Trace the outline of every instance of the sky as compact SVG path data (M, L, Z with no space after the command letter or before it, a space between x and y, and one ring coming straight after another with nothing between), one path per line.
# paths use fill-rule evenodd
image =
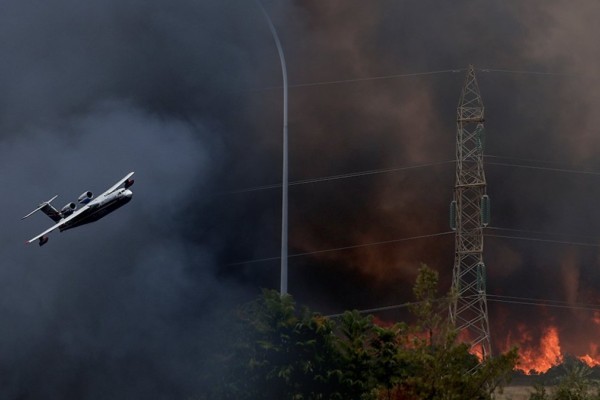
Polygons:
M230 322L230 312L265 288L279 288L279 260L246 262L279 256L281 194L279 189L243 190L281 183L281 71L275 46L265 19L253 0L158 1L5 1L0 5L0 144L3 263L0 268L0 398L188 398L205 391L201 377L208 366L207 352ZM290 88L290 181L434 163L434 166L291 186L290 191L290 254L297 254L447 232L454 169L455 114L466 66L474 64L486 112L486 174L492 206L492 227L524 231L487 231L491 234L598 244L600 217L597 212L597 175L555 170L600 171L598 125L598 8L594 1L457 1L263 0L278 32L286 55L290 85L321 83ZM444 291L450 286L454 247L452 234L291 258L289 291L299 302L325 314L400 303L411 299L410 287L421 262L439 270ZM489 293L566 301L571 304L600 302L599 248L487 236L485 246ZM538 308L490 303L491 338L496 351L518 342L535 348L549 327L556 327L564 351L577 355L597 353L598 316L586 310ZM44 247L22 244L52 223L42 214L19 220L39 203L59 194L54 203L59 208L88 190L98 195L130 171L135 171L132 202L98 222L52 236ZM361 78L455 70L427 75L356 81ZM502 166L498 163L545 167L549 170Z

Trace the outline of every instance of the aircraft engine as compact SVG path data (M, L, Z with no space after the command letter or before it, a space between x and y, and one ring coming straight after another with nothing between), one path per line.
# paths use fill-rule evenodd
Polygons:
M124 184L125 189L127 189L133 185L134 181L134 180L130 178L131 179L127 179Z
M73 213L73 212L77 207L78 206L74 203L73 202L66 204L61 210L61 214L65 217Z
M81 204L86 204L90 202L93 198L93 193L89 191L86 191L79 196L78 201Z

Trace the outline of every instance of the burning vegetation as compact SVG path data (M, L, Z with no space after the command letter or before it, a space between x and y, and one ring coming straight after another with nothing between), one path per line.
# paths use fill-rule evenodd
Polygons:
M516 368L529 375L534 374L546 373L550 369L563 363L570 355L565 353L561 348L559 332L557 327L552 325L545 328L540 339L536 341L532 339L532 335L528 333L523 326L519 327L523 334L516 343L519 347L519 361ZM600 365L600 354L598 354L598 345L595 343L589 343L589 353L575 355L574 357L584 363L589 367L594 367Z

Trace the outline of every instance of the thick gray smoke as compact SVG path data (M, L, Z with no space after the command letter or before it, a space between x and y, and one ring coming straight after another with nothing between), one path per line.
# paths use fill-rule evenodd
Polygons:
M275 47L263 17L253 1L65 1L4 1L0 6L0 142L3 263L0 272L0 398L194 398L206 391L205 371L218 368L209 354L229 321L226 313L263 287L278 287L278 261L232 265L238 261L277 256L279 249L280 196L276 189L224 195L226 191L280 182L281 154L281 75ZM291 83L323 82L374 76L462 68L472 63L481 68L565 72L566 76L478 72L487 114L487 154L545 160L575 168L600 169L595 152L598 97L594 90L598 60L593 39L597 34L595 2L582 0L577 8L564 1L478 3L464 0L441 5L439 1L264 1L279 31L287 58ZM291 180L454 159L454 114L463 78L463 72L294 88L290 92ZM307 252L445 231L454 175L452 163L435 167L296 186L290 190L290 251ZM421 261L439 270L447 286L452 268L453 239L449 236L293 258L290 264L290 290L299 300L325 312L382 305L409 300L411 281ZM489 193L493 202L493 226L594 236L600 223L593 200L599 196L593 177L488 166ZM486 243L490 292L585 302L598 301L597 250L491 238ZM58 193L57 206L72 201L84 190L100 193L129 171L136 171L133 202L95 224L51 236L45 248L21 244L51 223L43 214L18 221L38 203ZM568 330L576 321L597 330L590 315L546 311L532 324L531 310L489 306L498 348L523 331L539 336L547 323L558 325L565 350L581 354L589 338Z
M598 301L598 251L596 247L561 244L555 242L597 243L600 220L594 200L598 195L594 175L565 173L556 169L599 170L597 128L599 99L596 92L598 57L593 38L597 36L595 2L584 1L576 7L565 1L489 2L484 5L474 2L349 1L295 2L280 19L292 82L334 82L359 77L464 68L470 63L475 64L486 109L486 154L496 157L487 158L488 193L493 203L492 226L528 232L492 231L488 233L552 240L556 243L489 237L486 241L489 293L589 303ZM465 72L293 88L291 95L291 171L294 179L449 160L454 158L455 110L464 76ZM447 206L454 183L452 164L439 167L293 187L291 194L291 242L299 253L447 231ZM350 307L366 308L409 300L410 283L420 262L428 263L440 271L445 283L449 285L453 259L452 237L319 254L313 257L295 258L291 264L291 292L327 311ZM597 319L589 312L510 306L490 302L490 315L496 350L520 342L527 336L532 347L548 327L556 325L564 352L577 355L590 354L597 358ZM255 241L245 249L249 259L277 255L276 240L269 247ZM259 229L277 222L277 199L270 200L275 212L255 218ZM280 93L256 96L257 107L264 107L262 100L279 112ZM240 199L258 207L266 202L264 194ZM277 155L279 142L270 136L263 142ZM243 273L266 271L256 264L244 267ZM498 163L523 164L547 169L502 166ZM269 131L278 132L278 118ZM268 232L277 237L277 227Z
M217 369L209 356L227 315L247 290L234 282L219 278L215 247L219 240L196 240L194 236L210 235L207 227L195 224L198 215L205 213L209 180L226 164L225 142L231 139L228 109L239 100L226 98L259 64L252 60L263 52L253 38L262 39L253 27L256 23L245 16L250 12L233 3L180 1L170 4L143 1L45 2L8 2L0 4L0 142L2 224L3 262L0 271L0 398L88 398L185 398L202 394L206 390L205 371ZM57 193L56 207L75 200L85 189L100 194L129 171L136 171L133 202L99 222L62 233L54 232L45 248L23 243L53 223L41 212L22 222L20 217Z

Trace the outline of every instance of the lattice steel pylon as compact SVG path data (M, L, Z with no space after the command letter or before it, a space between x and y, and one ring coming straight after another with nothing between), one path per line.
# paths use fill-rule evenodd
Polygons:
M486 274L483 259L483 229L489 222L489 198L486 194L486 182L483 163L484 127L484 107L475 75L474 67L470 65L468 69L457 110L456 175L456 182L454 190L454 199L451 204L451 224L455 232L455 256L452 286L452 302L450 306L450 319L459 333L460 339L471 343L471 351L484 360L491 355L491 351L486 292Z

